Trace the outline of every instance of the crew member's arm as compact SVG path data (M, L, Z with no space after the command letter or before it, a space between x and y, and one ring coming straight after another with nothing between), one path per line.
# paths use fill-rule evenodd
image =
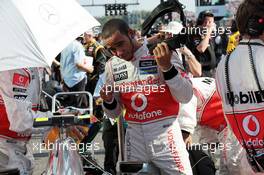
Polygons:
M82 63L76 63L76 67L81 70L88 73L92 73L94 71L94 67L92 66L87 66Z
M33 124L33 118L42 117L51 117L52 113L48 111L48 112L33 111L32 109L34 104L30 101L31 97L29 97L28 89L27 89L30 83L30 77L25 73L24 73L22 69L17 70L4 71L0 73L0 96L1 94L6 109L7 115L10 125L9 129L19 133L24 132L32 128ZM32 88L31 90L40 90L37 88Z
M192 140L191 138L191 134L193 134L196 126L197 124L196 112L197 106L197 99L195 95L194 94L192 98L188 103L184 104L181 104L179 111L178 118L179 123L182 133L184 141L187 144L185 145L191 144Z
M186 103L190 101L192 97L193 94L192 85L190 81L182 76L181 75L176 68L171 62L171 58L172 54L168 47L166 43L162 43L157 45L157 46L153 51L156 60L159 67L163 73L164 78L169 88L171 93L175 100L181 103Z
M197 124L196 112L197 106L197 99L195 95L194 94L192 98L189 102L185 104L181 104L179 111L178 118L181 129L182 130L188 133L194 134L193 133L195 128Z
M189 66L190 71L194 77L200 77L202 74L202 67L200 63L199 63L192 52L185 46L180 48L180 52L184 55Z
M88 66L84 64L85 55L84 48L80 43L76 43L75 47L73 52L74 62L77 68L85 72L92 73L94 69L93 66Z
M97 51L95 53L95 67L98 69L96 70L99 74L99 75L103 73L105 70L105 65L107 60L107 56L105 54L105 50L104 48L99 46L101 48L97 49Z

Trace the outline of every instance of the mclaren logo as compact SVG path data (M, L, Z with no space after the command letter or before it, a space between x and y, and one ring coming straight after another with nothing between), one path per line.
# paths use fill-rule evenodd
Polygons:
M145 95L138 93L134 94L131 98L131 106L135 111L140 112L144 110L147 106L147 97L146 99Z
M257 136L259 134L260 130L260 124L258 120L255 116L251 115L246 116L243 120L243 124L242 122L244 130L248 135L253 136ZM250 123L251 120L254 124L254 129L253 129L249 127Z
M55 8L53 7L49 4L44 3L46 4L41 4L39 7L39 13L42 19L48 23L51 24L55 25L56 24L59 22L59 16Z

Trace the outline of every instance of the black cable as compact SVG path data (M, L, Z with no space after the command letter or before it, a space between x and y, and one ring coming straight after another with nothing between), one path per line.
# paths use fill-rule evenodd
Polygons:
M262 89L260 85L256 70L256 69L253 58L252 48L249 42L248 45L250 60L251 66L253 71L256 82L261 96L263 99L263 94Z

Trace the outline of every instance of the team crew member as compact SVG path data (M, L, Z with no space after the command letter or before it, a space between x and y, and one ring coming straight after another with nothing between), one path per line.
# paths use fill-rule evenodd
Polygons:
M215 80L214 78L206 77L201 77L199 78L192 78L191 80L193 84L194 92L194 93L197 98L197 118L199 126L200 136L201 141L202 143L206 143L215 142L217 133L221 131L226 127L226 123L224 117L221 100L218 93L217 94Z
M107 56L106 51L102 45L95 40L94 36L94 32L91 30L84 33L84 37L85 45L84 44L85 49L85 53L87 56L91 56L93 58L93 62L94 70L92 73L88 73L87 76L87 84L85 89L91 93L93 94L96 86L96 84L99 79L99 75L100 75L104 72L105 68L105 64L107 60Z
M196 31L196 30L192 33L190 42L188 42L187 46L191 51L194 55L197 60L201 63L202 67L202 76L209 77L213 77L214 75L214 69L216 66L217 60L215 52L215 42L213 37L212 39L212 35L215 29L214 16L211 11L204 11L199 14L197 21L197 26L199 30ZM199 31L198 33L196 32Z
M234 158L240 164L242 158L248 158L248 163L252 166L249 167L243 164L243 169L250 170L250 167L257 173L258 172L264 173L264 154L263 156L264 146L263 142L264 134L264 130L263 128L264 120L263 116L264 112L263 88L264 74L263 66L264 62L263 58L264 46L264 10L263 8L264 2L260 0L245 0L239 7L236 16L236 20L239 31L243 39L232 53L225 59L221 61L217 69L217 88L223 102L224 113L233 132L233 133L243 147L243 151L238 156L234 154ZM232 149L236 149L241 146L236 147L232 147Z
M80 91L85 91L85 87L87 79L86 74L86 72L91 73L94 71L94 67L90 65L88 67L85 63L85 54L84 47L76 40L75 40L67 46L61 53L61 57L60 61L61 67L61 74L64 82L64 86L67 90L71 92ZM78 96L71 97L71 100L69 104L74 105L77 107L87 107L88 105L88 100L86 96L86 95L81 94Z
M49 112L43 113L37 110L39 109L39 105L41 88L41 78L42 74L39 68L23 68L25 69L20 69L0 72L0 141L0 168L6 168L8 169L13 168L17 168L20 170L20 174L31 174L33 169L33 157L31 153L28 148L27 143L30 139L33 125L33 118L38 117L50 117L53 115Z
M182 77L175 66L171 64L171 53L165 43L159 44L154 50L154 56L150 55L146 46L139 43L133 36L133 32L123 20L117 19L112 19L105 24L102 31L102 37L106 47L113 52L111 53L119 57L113 57L106 63L106 83L104 87L101 91L101 96L104 101L103 105L108 116L115 117L120 114L123 108L127 109L125 118L128 123L128 127L126 133L126 157L128 161L133 161L148 162L156 167L150 174L158 174L157 168L165 174L192 174L188 155L182 137L177 117L179 110L179 103L187 103L192 97L192 86L189 80Z

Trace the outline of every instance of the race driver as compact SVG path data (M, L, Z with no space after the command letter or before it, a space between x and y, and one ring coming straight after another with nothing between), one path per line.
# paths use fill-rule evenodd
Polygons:
M171 51L169 51L168 46L164 43L157 45L153 52L155 56L150 55L147 47L137 42L133 35L133 31L122 19L110 19L104 26L102 30L102 36L105 46L117 57L113 57L106 63L106 83L100 93L103 100L103 104L105 111L109 116L114 117L120 114L122 109L126 109L126 113L125 118L128 123L128 127L126 133L126 160L131 161L148 162L154 168L150 170L149 174L159 174L160 171L163 174L192 174L190 163L177 118L180 103L186 103L193 97L192 86L189 80L182 77L175 66L171 64Z
M25 175L32 174L33 166L33 157L31 153L28 148L27 144L31 136L32 129L33 123L33 118L40 117L50 117L53 115L49 112L45 112L36 111L39 109L39 105L41 88L41 80L43 69L37 68L22 68L24 69L19 69L0 72L0 169L9 169L18 168L21 175Z
M232 147L232 150L238 150L242 144L243 149L239 154L232 156L240 166L247 170L252 170L256 173L247 173L250 174L264 174L264 142L263 144L264 132L263 126L264 120L264 104L263 91L264 71L263 66L264 62L263 58L264 46L264 0L245 0L239 7L236 16L236 20L239 31L243 39L240 42L234 51L224 59L220 63L217 69L217 74L216 78L217 82L217 89L222 99L224 112L229 125L232 130L233 134L240 144L236 147ZM241 163L246 157L250 166Z

